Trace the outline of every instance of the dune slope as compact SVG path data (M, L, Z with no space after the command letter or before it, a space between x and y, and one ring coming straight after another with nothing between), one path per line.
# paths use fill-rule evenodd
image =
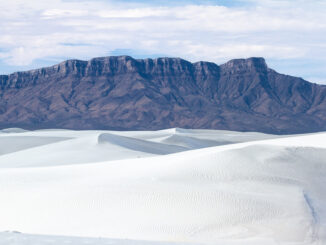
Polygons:
M325 244L326 236L326 133L322 133L284 137L252 133L241 133L226 131L215 131L171 129L156 132L54 131L42 131L2 134L0 137L63 137L63 141L49 142L41 147L35 145L0 156L0 231L17 230L25 233L96 237L155 241L230 244L262 244Z

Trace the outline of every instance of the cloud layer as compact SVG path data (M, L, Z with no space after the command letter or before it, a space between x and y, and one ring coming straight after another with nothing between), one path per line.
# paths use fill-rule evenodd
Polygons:
M205 60L221 63L233 58L256 56L263 56L272 67L282 72L300 76L318 82L326 82L326 1L256 0L243 0L231 5L224 1L183 1L178 5L165 2L148 4L144 1L100 1L34 0L28 1L22 0L2 1L0 13L0 73L8 73L18 69L27 69L55 63L68 58L88 59L93 57L114 54L129 54L139 57L168 56L178 56L192 61Z

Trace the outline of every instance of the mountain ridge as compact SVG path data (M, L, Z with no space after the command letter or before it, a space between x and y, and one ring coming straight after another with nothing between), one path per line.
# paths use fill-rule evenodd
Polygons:
M0 128L11 127L20 127L28 129L51 128L84 129L147 130L151 130L176 127L191 128L224 129L242 131L256 131L268 133L285 134L314 132L326 130L326 86L307 82L301 78L280 74L268 67L264 59L260 57L253 57L246 59L234 59L220 65L210 62L201 61L193 63L180 58L135 59L129 56L111 56L95 58L87 61L73 59L65 61L53 66L0 76Z

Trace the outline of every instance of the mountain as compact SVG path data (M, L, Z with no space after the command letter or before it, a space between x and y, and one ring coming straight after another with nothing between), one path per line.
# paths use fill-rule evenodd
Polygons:
M310 83L300 78L280 74L269 68L263 58L236 59L219 66L215 63L205 62L192 63L179 58L137 59L127 56L95 58L89 61L69 60L54 66L35 70L0 76L0 128L17 127L29 129L54 128L81 129L149 130L177 127L220 129L243 131L255 131L279 134L304 133L326 130L326 86Z

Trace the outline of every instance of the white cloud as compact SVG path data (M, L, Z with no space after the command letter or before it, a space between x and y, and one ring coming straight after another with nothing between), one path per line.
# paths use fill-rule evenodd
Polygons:
M65 17L70 17L68 18L75 17L81 17L87 15L87 11L83 10L78 10L60 9L47 9L49 10L45 10L41 15L46 19L53 19Z
M157 7L159 8L140 8L121 10L106 10L100 11L96 14L100 17L105 18L136 18L153 17L157 16L155 17L169 16L169 8Z
M315 58L326 64L326 8L325 1L257 0L246 0L255 3L247 7L229 7L212 5L161 6L116 4L115 1L91 1L33 0L29 1L21 0L15 0L7 1L1 0L0 15L0 59L12 66L26 66L33 63L33 61L50 57L63 57L88 58L107 55L113 50L119 49L132 50L144 50L148 54L165 54L171 56L180 56L193 61L202 60L207 60L220 63L232 58L255 56L263 56L269 59L294 59L301 60ZM311 74L311 77L319 77L319 74Z

